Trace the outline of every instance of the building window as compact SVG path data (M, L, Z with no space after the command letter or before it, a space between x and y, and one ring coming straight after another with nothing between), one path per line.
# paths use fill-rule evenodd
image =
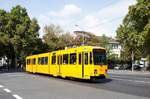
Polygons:
M112 49L118 49L118 44L112 44Z
M71 55L70 53L70 64L76 64L76 53L72 53Z

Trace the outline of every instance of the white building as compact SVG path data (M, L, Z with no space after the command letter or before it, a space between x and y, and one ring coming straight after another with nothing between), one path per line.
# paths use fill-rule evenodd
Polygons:
M113 38L112 41L111 39L109 43L110 49L110 55L112 55L112 53L115 57L120 58L121 56L121 45L119 44L120 43L115 40Z
M5 55L4 57L0 57L0 67L6 65L7 64L6 59L7 61L7 57Z

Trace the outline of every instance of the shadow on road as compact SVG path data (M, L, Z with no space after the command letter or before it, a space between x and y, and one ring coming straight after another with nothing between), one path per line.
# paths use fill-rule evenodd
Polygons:
M76 82L84 83L91 84L95 84L108 83L112 81L112 79L107 78L105 79L90 80L86 80L82 79L70 78L61 78L64 80Z
M20 72L24 72L24 70L20 68L12 69L8 69L2 68L4 69L0 69L0 74L7 73L13 73Z
M63 78L59 76L57 77L51 76L53 75L45 74L35 73L35 74L27 72L25 73L27 73L35 75L38 75L44 77L51 77L51 79L61 80L62 81L68 82L72 83L70 82L75 83L83 83L87 84L85 83L90 84L95 84L108 83L112 81L112 79L108 78L104 79L90 80L81 79L68 77L67 78Z

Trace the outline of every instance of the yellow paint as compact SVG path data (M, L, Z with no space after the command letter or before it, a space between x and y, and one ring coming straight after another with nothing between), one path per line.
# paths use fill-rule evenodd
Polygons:
M29 72L38 73L49 74L55 76L68 77L72 77L82 79L90 79L92 75L93 76L95 77L103 74L103 75L107 76L106 70L108 69L107 66L108 65L104 65L98 66L99 65L94 65L94 63L90 64L90 60L88 60L88 64L85 64L83 61L84 66L81 65L83 64L79 64L79 53L88 53L88 58L90 58L89 53L90 55L90 51L91 53L93 49L102 49L106 50L104 48L98 47L86 46L82 46L80 47L74 48L70 48L65 50L61 50L53 52L51 52L40 54L29 56L26 59L26 61L30 59L31 60L33 60L34 57L36 60L36 64L31 64L33 63L28 64L26 63L26 67L26 71ZM72 53L76 53L76 63L72 64L64 64L62 60L62 64L58 64L58 59L61 60L57 57L59 56L60 58L62 55L62 59L64 54L70 54ZM41 57L48 57L48 63L46 65L38 64L38 58L40 58ZM56 59L56 64L52 64L52 57L55 53ZM94 70L96 69L97 70L97 74L94 74ZM70 57L69 55L69 59L70 61ZM69 60L68 62L70 62ZM93 62L93 59L92 60Z

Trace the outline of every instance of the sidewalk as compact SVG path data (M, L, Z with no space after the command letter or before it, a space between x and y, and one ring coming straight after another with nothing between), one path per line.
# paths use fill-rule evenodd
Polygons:
M17 69L0 69L0 74L3 73L8 73L19 72L23 72L24 70L20 68L15 68Z
M133 72L129 70L108 70L108 74L113 75L130 75L143 76L149 76L150 78L150 71L133 71Z

